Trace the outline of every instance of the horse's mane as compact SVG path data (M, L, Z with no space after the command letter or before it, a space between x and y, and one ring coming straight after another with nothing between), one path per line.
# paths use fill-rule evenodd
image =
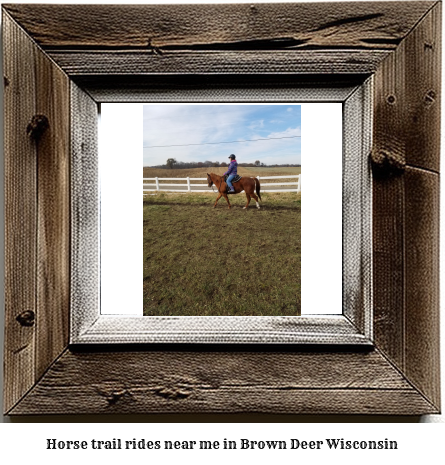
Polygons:
M208 174L212 180L213 177L213 179L217 178L215 179L223 179L224 177L223 175L219 175L215 173L208 173Z

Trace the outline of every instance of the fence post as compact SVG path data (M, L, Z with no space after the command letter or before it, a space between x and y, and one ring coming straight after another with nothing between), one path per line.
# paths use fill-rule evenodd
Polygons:
M300 175L298 177L297 192L299 192L300 194L301 190L301 172Z
M156 190L159 191L159 182L158 177L155 178L156 186Z
M190 192L191 192L190 179L191 178L187 177L187 185L188 189L186 189Z

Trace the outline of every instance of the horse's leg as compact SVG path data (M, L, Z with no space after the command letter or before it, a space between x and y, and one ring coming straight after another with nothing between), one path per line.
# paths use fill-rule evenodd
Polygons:
M216 208L218 200L221 198L222 195L223 194L219 193L215 202L214 207L215 208Z
M228 204L228 207L230 210L231 206L231 205L229 201L228 197L226 193L225 193L223 194L222 194L226 200Z
M250 195L246 192L245 192L246 194L247 202L245 206L245 207L242 208L247 209L249 205L251 199Z
M255 187L254 185L253 191L250 194L254 199L256 201L256 205L259 210L260 208L260 204L259 204L257 195L254 193Z

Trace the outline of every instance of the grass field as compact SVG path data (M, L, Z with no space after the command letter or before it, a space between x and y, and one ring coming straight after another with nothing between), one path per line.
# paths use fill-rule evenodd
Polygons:
M159 193L144 196L144 274L143 279L144 315L160 316L171 315L225 315L301 315L300 286L300 262L301 246L300 241L301 199L300 194L290 193L263 194L262 209L258 210L253 206L244 211L245 194L231 196L232 210L228 209L225 202L213 208L216 194L176 194Z

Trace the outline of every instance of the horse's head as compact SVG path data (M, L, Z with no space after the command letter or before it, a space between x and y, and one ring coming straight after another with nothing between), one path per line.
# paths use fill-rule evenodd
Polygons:
M213 183L213 181L210 174L207 173L207 175L208 187L212 187Z

